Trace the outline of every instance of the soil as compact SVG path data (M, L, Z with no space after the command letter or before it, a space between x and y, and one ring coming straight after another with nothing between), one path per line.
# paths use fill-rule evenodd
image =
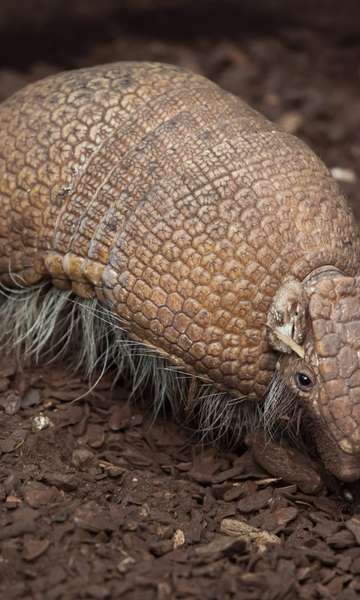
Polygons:
M153 600L237 598L241 600L312 598L352 600L360 597L360 513L355 492L340 486L308 485L305 462L303 478L292 484L283 470L266 472L259 453L248 449L233 453L197 446L192 438L169 420L153 424L146 410L129 403L126 384L111 391L111 377L107 374L90 394L84 396L88 385L78 377L70 377L63 365L19 367L14 358L0 358L0 596L7 599L100 599L113 598ZM105 34L71 47L44 52L44 45L31 49L31 61L13 64L7 58L0 72L0 96L1 100L26 83L66 68L119 60L157 60L175 63L206 75L247 101L288 130L305 139L333 170L360 218L359 178L360 174L360 112L359 91L360 39L338 39L301 29L284 29L276 34L201 35L186 39L150 34L135 35L114 23Z

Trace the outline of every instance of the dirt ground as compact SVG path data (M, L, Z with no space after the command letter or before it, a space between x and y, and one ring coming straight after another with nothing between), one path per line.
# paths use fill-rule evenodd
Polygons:
M0 598L8 599L56 600L121 598L125 600L212 599L273 600L302 598L352 600L360 597L360 512L347 489L290 483L257 465L248 449L237 454L198 447L187 433L170 422L151 423L149 416L138 406L128 406L126 385L111 392L111 378L107 375L92 393L77 401L87 388L80 378L69 378L63 365L21 369L13 359L2 357L0 364ZM254 34L233 37L205 35L186 40L126 33L117 25L105 39L95 40L73 53L32 54L32 62L0 69L0 96L2 100L24 84L64 68L85 66L110 61L134 59L172 62L202 73L243 98L288 130L305 139L335 172L360 217L359 178L360 174L360 104L359 99L360 39L341 40L303 30L284 30L276 35Z

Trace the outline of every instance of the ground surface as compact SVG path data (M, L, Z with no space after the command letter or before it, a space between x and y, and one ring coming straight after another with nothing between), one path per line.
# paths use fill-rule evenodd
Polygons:
M62 366L19 370L14 361L3 357L0 362L0 597L60 600L80 598L168 599L175 598L225 598L254 599L333 598L351 600L360 597L360 511L340 494L322 489L316 495L269 474L255 464L249 451L237 455L196 448L187 435L170 423L160 423L150 428L148 418L137 408L128 409L126 388L110 391L110 380L106 378L92 395L76 400L87 388L79 379L69 378ZM124 59L150 59L177 63L207 75L231 91L241 95L288 130L306 139L341 179L355 209L360 216L359 186L356 180L360 174L360 113L359 90L360 40L341 44L305 31L288 31L274 37L259 35L229 39L224 36L172 42L161 37L137 37L125 34L114 26L110 40L87 43L83 50L69 56L64 49L52 59L42 54L21 69L8 66L0 71L0 98L4 98L25 83L64 68ZM242 522L275 535L267 547L258 530L240 532Z

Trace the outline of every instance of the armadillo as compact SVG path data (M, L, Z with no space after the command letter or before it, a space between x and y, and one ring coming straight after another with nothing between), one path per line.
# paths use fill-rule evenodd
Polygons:
M243 435L254 414L262 413L264 425L276 415L281 420L288 404L299 407L326 469L344 482L360 478L360 294L358 226L336 181L318 157L300 140L277 127L241 100L203 77L174 66L155 63L124 62L61 73L25 87L0 105L0 277L4 298L0 308L2 345L19 346L38 357L49 344L63 351L73 330L83 337L88 370L122 359L122 350L142 361L155 360L148 372L157 377L156 365L160 365L172 397L176 387L169 382L174 374L181 389L183 377L191 377L188 392L177 397L183 412L201 415L203 430L234 428ZM213 394L191 394L192 381L200 388L210 386ZM145 378L137 362L132 376Z

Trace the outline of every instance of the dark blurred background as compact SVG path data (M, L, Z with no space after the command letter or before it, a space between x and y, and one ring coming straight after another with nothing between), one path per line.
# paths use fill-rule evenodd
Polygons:
M360 217L360 193L357 186L360 173L360 0L202 0L19 0L0 0L0 99L4 99L26 83L61 70L120 60L154 60L178 64L209 77L230 91L241 96L284 128L306 140L322 157L338 179L351 200L356 212Z

